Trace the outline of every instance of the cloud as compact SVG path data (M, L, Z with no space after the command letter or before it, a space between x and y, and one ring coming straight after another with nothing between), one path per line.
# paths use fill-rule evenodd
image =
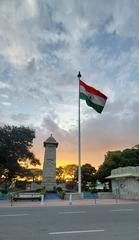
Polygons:
M17 123L23 124L24 123L28 120L29 120L29 115L27 114L20 113L16 114L13 114L11 117L11 119L15 121Z
M138 133L139 135L138 126L139 112L138 108L139 102L130 103L128 107L124 101L117 101L117 103L111 104L111 108L106 108L103 113L96 118L91 118L91 117L82 124L82 149L84 156L84 161L86 158L95 163L101 163L101 159L107 151L121 149L128 147L131 147L138 143ZM96 152L101 155L100 159L96 156Z
M1 102L2 105L6 106L10 106L12 104L9 102Z
M7 99L8 97L8 95L4 94L0 94L0 97Z
M139 8L139 2L137 1L126 0L122 1L115 1L115 2L113 6L112 18L107 27L107 31L111 33L116 32L118 35L126 37L139 37L139 34L137 30L139 27L139 18L138 14Z
M1 54L8 58L10 62L14 64L15 66L17 65L22 66L22 64L25 64L27 57L28 59L31 54L33 49L33 54L35 54L35 49L32 39L31 41L31 36L28 31L31 31L29 21L33 19L36 15L36 10L35 1L23 1L20 2L16 0L13 1L5 1L1 2L0 18L1 26L0 34L2 38ZM7 16L8 13L8 18Z
M7 83L0 81L0 89L7 89L11 88L11 85L8 83Z
M27 125L33 126L36 130L35 151L39 150L43 159L43 150L42 143L52 132L60 143L59 148L59 161L69 159L74 161L76 158L78 113L78 82L77 75L79 70L81 71L83 80L88 84L93 86L103 92L109 97L103 114L99 115L86 106L85 102L81 102L81 118L83 149L83 161L92 161L96 164L101 162L106 151L110 148L114 149L130 145L137 141L138 102L139 88L138 84L139 70L138 31L139 20L138 14L139 2L130 0L124 1L107 0L104 5L104 0L69 1L61 0L50 0L46 1L28 0L22 1L16 0L10 1L10 0L0 2L0 35L1 39L0 46L0 96L1 100L0 111L4 113L4 122L18 124L21 122Z
M77 139L76 138L76 134L74 129L68 131L64 129L59 127L60 126L56 123L57 121L57 116L54 114L52 114L51 117L44 117L44 118L40 127L34 127L35 130L36 128L36 138L34 141L34 146L33 148L36 155L41 161L42 165L43 163L44 155L43 142L52 134L53 136L58 142L59 143L57 153L57 165L64 165L72 163L76 163L76 143Z

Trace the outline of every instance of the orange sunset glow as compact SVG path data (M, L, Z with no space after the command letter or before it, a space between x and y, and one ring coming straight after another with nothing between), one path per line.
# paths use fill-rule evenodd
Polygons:
M87 148L87 142L86 145L82 148L81 153L81 164L89 163L97 169L103 163L105 155L107 152L108 151L121 150L125 148L132 147L125 144L122 149L120 146L121 145L113 146L110 143L109 146L104 146L106 145L98 146L95 150L94 148L90 149ZM68 151L62 149L62 146L59 145L56 151L57 151L57 156L56 163L57 167L62 166L64 166L70 164L78 164L77 153L78 152L74 150ZM34 152L36 156L40 161L41 163L40 168L44 167L43 166L44 156L44 150L43 146L38 149L34 148Z
M56 163L57 167L60 166L64 166L70 164L78 164L77 161L77 153L75 152L71 152L65 153L67 152L62 152L58 151L58 148L57 151L57 161ZM90 157L92 154L91 151L89 155L89 152L86 156L85 154L84 159L82 159L82 164L89 163L96 167L97 169L99 165L100 165L102 161L101 160L99 161L92 161L91 157ZM34 150L34 152L36 156L40 161L41 163L41 167L40 165L41 169L43 166L44 156L44 152L45 151L41 150L36 152ZM104 158L103 157L103 153L102 153L99 152L94 154L94 158L100 156L100 159ZM87 161L85 160L85 156L89 160ZM84 155L84 153L82 154Z

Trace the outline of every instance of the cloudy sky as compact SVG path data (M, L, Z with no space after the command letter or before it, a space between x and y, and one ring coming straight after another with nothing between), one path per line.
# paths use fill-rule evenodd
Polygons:
M81 132L82 154L82 163L88 162L97 167L101 164L107 151L121 149L134 146L139 143L139 28L139 0L133 0L37 0L0 0L0 125L7 124L29 126L36 130L36 138L34 142L34 151L37 157L43 162L43 142L52 133L59 143L57 154L57 165L63 165L77 162L77 134L78 112L78 83L77 74L80 69L82 76L82 80L103 92L108 98L107 103L102 114L98 114L92 109L88 107L84 101L81 102Z

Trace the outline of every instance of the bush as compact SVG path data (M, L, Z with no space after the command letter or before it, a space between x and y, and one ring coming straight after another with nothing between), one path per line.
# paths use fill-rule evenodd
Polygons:
M2 189L4 190L1 190L2 195L3 194L7 194L8 193L7 189Z
M65 194L65 193L66 192L62 191L58 193L61 199L64 200Z
M59 193L63 191L61 187L57 187L56 190L58 193Z
M99 191L97 189L93 188L92 190L91 188L91 193L97 193Z
M44 185L40 190L40 194L46 194L46 187Z

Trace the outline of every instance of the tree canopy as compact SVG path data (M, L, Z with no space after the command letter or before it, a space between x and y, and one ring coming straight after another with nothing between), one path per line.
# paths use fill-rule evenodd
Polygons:
M21 127L5 125L4 127L0 127L0 177L3 176L10 183L12 179L16 177L17 176L23 176L23 172L24 174L26 170L27 171L25 164L27 164L35 166L40 164L39 160L34 156L33 152L31 152L31 149L33 145L33 140L35 137L35 131L27 127L21 126Z
M62 167L60 166L56 169L56 173L57 181L58 183L63 182L70 181L74 181L72 182L76 181L77 177L77 165L73 164L70 164Z
M63 182L68 182L77 183L78 179L78 169L77 165L73 164L72 164L62 167L58 167L56 172L57 176L57 181L58 183ZM82 187L85 189L87 183L94 183L96 180L95 173L96 175L96 169L90 164L87 163L83 165L82 164L81 169Z
M91 183L95 183L96 179L95 173L96 175L96 170L91 164L85 163L87 164L82 165L81 170L81 174L83 187L87 185L86 184L90 182Z
M119 167L134 166L139 166L139 150L138 145L137 145L132 148L128 149L124 149L123 151L110 151L105 155L105 159L103 163L99 168L97 172L97 178L102 182L104 182L106 177L110 175L111 174L111 170Z
M56 177L57 183L62 183L64 180L64 175L63 177L64 173L64 168L61 166L60 166L56 168Z

